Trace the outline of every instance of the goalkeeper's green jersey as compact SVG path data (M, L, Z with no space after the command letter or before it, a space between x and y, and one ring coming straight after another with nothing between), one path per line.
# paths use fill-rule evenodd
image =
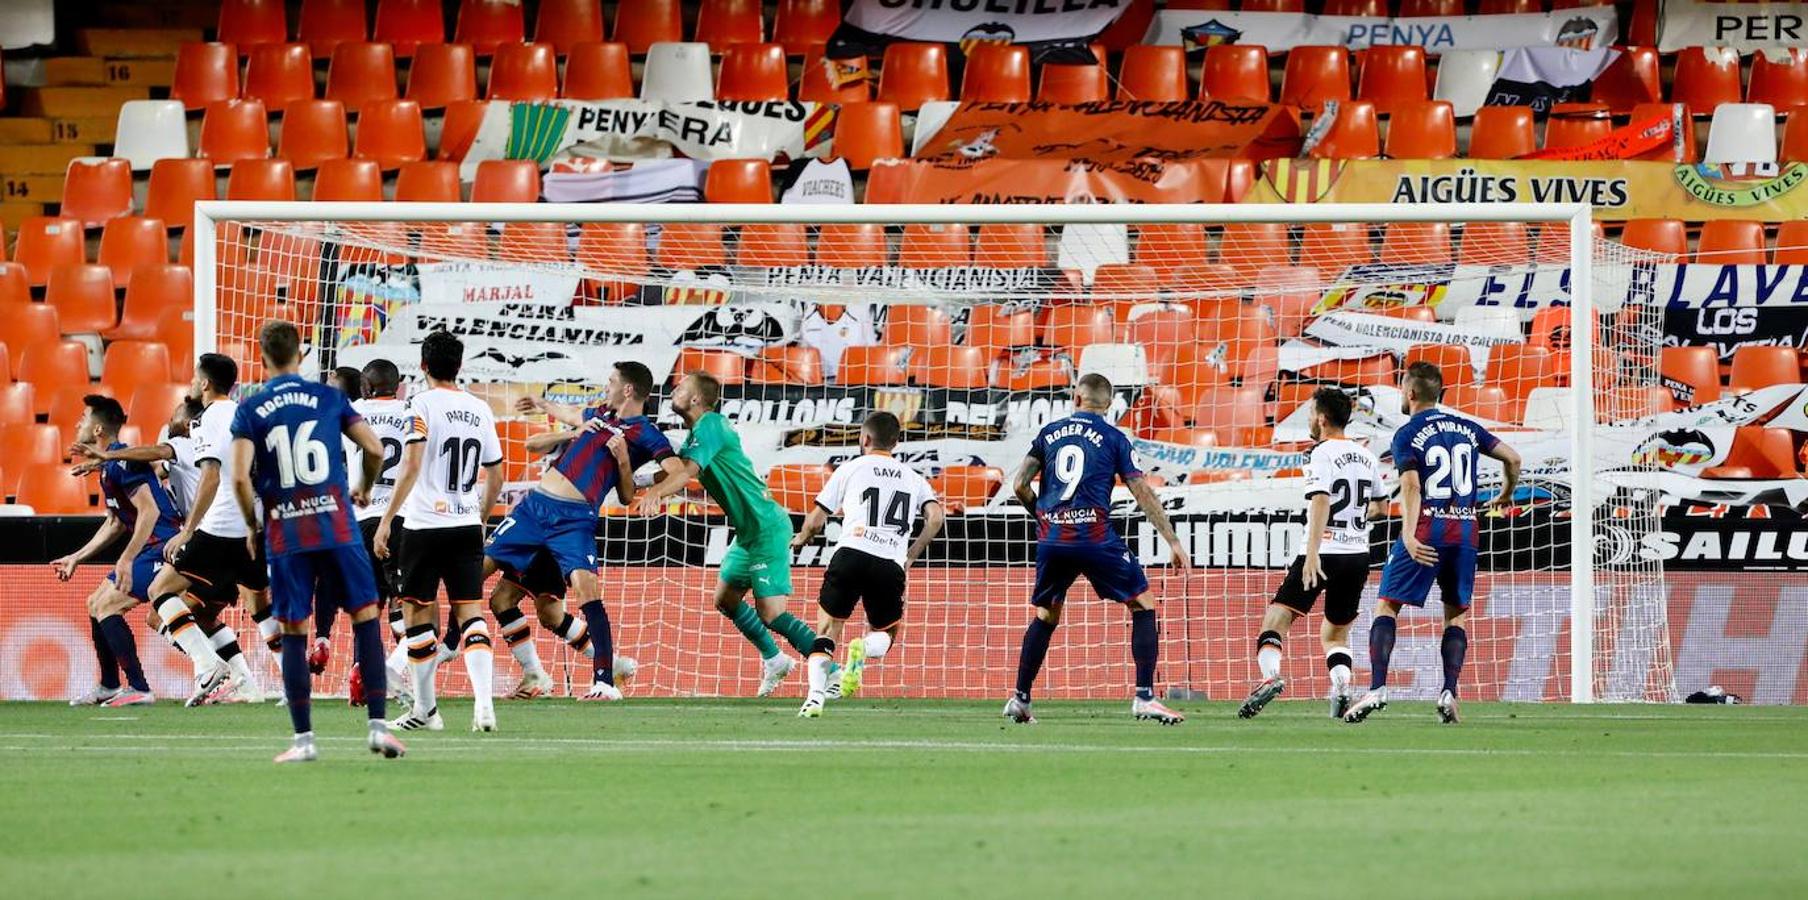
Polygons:
M788 514L771 496L742 447L740 439L725 416L713 411L703 415L691 429L680 450L680 456L698 465L700 481L710 496L723 510L737 534L737 540L752 543L766 537L790 539L790 520Z

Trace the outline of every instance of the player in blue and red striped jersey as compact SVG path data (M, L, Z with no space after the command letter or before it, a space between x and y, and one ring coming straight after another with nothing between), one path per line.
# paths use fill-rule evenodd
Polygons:
M280 623L283 682L295 734L291 747L274 759L277 763L308 762L317 758L311 720L308 624L316 596L347 613L353 624L355 659L364 672L370 751L389 758L402 756L406 748L388 732L385 716L386 679L373 568L353 516L353 503L367 501L384 454L378 440L341 390L300 377L301 348L299 330L289 322L271 321L260 330L259 340L265 366L271 376L262 389L239 405L231 425L234 492L249 531L246 539L254 556L260 539L267 549L273 617ZM348 438L364 452L363 477L355 492L348 484L343 439ZM264 522L258 521L257 500L262 502Z
M1017 498L1036 515L1038 530L1036 583L1031 600L1037 611L1023 639L1015 689L1003 713L1017 723L1032 723L1030 690L1048 651L1050 637L1059 623L1068 588L1083 574L1102 598L1131 606L1132 646L1136 674L1133 717L1174 725L1185 720L1154 697L1154 673L1159 650L1159 633L1146 575L1110 522L1111 493L1120 478L1169 547L1171 564L1190 570L1190 560L1152 489L1147 485L1128 438L1105 417L1114 397L1111 383L1099 374L1087 374L1076 383L1073 415L1045 425L1034 439L1013 486ZM1031 490L1031 484L1040 474L1040 493Z
M100 669L101 684L84 696L71 701L71 705L136 706L155 702L142 670L132 630L123 617L134 605L147 601L147 591L162 563L163 544L182 529L182 518L150 463L114 460L100 465L100 484L108 516L89 542L77 551L51 563L60 581L70 580L78 564L112 544L122 534L129 536L112 572L88 598L92 639ZM116 438L127 417L117 400L99 394L84 397L86 411L76 427L77 443L117 450L126 446ZM125 670L126 686L120 686L120 669Z
M529 437L526 447L533 452L558 452L534 491L524 497L494 531L486 548L486 573L501 570L502 578L491 595L491 608L507 645L524 672L512 698L526 699L546 694L553 686L529 637L529 624L518 605L525 596L534 596L538 621L593 661L593 684L582 700L620 700L609 619L600 594L595 560L598 508L613 494L623 506L632 501L635 470L650 461L659 461L669 477L685 477L672 447L644 410L654 386L651 371L640 362L617 362L605 384L601 405L583 409L549 403L539 398L523 398L517 406L522 413L539 411L572 428ZM579 605L582 621L567 613L563 599L567 588Z
M1396 637L1397 616L1403 606L1423 607L1434 581L1440 589L1445 623L1441 643L1444 683L1436 706L1440 720L1448 725L1458 722L1456 691L1468 644L1466 621L1471 601L1479 542L1477 473L1479 458L1485 455L1502 463L1505 483L1490 505L1501 506L1509 503L1519 479L1520 456L1477 422L1437 408L1444 388L1440 370L1432 363L1420 362L1409 365L1402 387L1404 412L1411 417L1392 438L1392 459L1399 473L1403 528L1383 569L1377 607L1370 629L1371 689L1345 713L1345 722L1357 723L1386 706L1388 669Z

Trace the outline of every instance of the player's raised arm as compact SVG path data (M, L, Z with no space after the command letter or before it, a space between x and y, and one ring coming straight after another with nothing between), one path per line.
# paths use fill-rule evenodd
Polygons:
M167 444L142 445L111 450L94 445L77 443L70 448L71 457L79 456L95 462L119 461L136 462L157 462L173 460L177 457L174 450Z
M1192 566L1189 553L1178 537L1159 499L1141 474L1125 479L1126 484L1146 518L1153 524L1170 549L1170 563L1183 570L1190 570Z
M543 432L529 436L524 442L524 446L530 453L539 454L544 454L568 444L581 433L574 429L562 429Z
M905 563L905 568L910 568L924 553L936 535L940 533L946 518L943 507L939 500L931 499L923 507L924 525L908 552Z
M1489 505L1503 507L1511 504L1521 473L1522 460L1518 453L1505 443L1496 439L1492 447L1484 450L1485 454L1502 463L1504 474L1504 480L1501 492Z
M583 427L583 408L563 404L553 403L537 397L522 397L516 401L516 411L523 414L539 413L544 414L555 421L573 428Z
M657 515L666 499L684 491L690 480L698 476L703 469L694 460L673 456L661 462L665 476L650 487L641 496L636 508L639 514L645 516Z

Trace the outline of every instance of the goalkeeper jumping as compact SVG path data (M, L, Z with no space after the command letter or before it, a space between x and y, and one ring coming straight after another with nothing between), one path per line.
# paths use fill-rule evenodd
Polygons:
M792 590L790 571L791 520L787 512L773 499L751 463L728 419L714 410L721 396L721 382L707 374L692 373L680 381L669 400L674 411L683 419L690 432L678 452L685 471L683 478L670 473L643 494L637 510L646 517L661 514L665 500L683 491L691 477L698 478L711 498L723 509L736 535L721 565L715 596L716 607L760 652L764 666L758 696L768 696L796 666L796 659L782 653L769 631L783 635L800 654L810 653L818 636L808 625L785 610ZM755 600L752 606L743 601L750 589Z

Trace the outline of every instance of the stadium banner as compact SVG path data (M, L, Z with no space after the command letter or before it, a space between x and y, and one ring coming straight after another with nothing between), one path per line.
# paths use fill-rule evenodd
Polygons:
M884 159L876 161L868 177L866 203L1007 204L1124 203L1220 203L1241 199L1231 194L1230 176L1233 160L1223 159L1142 160L1111 164L1075 159L1038 159L924 160L912 159Z
M547 202L602 202L671 203L702 202L708 163L702 160L686 159L647 160L627 166L587 157L574 156L554 162L542 179L542 192Z
M1299 127L1294 115L1279 105L1208 100L1163 102L1111 101L1071 105L1040 103L961 103L914 158L954 162L988 159L1077 159L1099 164L1124 164L1211 158L1263 159L1294 156L1299 148Z
M703 101L683 103L626 99L598 101L489 102L473 142L461 164L461 178L473 180L478 162L495 159L533 159L544 167L574 156L622 162L669 158L676 152L695 160L819 156L827 149L827 127L809 128L813 120L823 125L816 103Z
M1682 104L1671 104L1668 115L1657 115L1616 128L1604 137L1583 145L1541 150L1519 156L1517 160L1566 160L1571 161L1636 159L1647 153L1668 147L1680 153L1692 151L1683 147L1685 132L1681 126L1686 107Z
M824 291L882 289L888 292L919 290L929 294L1014 297L1047 295L1063 282L1064 274L1061 269L1041 267L994 268L981 266L953 266L930 269L915 269L896 266L868 266L845 268L817 265L782 267L730 266L738 298L767 298L789 295L787 289L806 290L814 296L822 297Z
M1732 48L1743 54L1762 50L1787 51L1808 46L1808 3L1758 2L1702 2L1698 0L1661 0L1658 24L1658 44L1660 52L1673 53L1692 47Z
M1504 52L1494 81L1482 105L1526 106L1541 114L1550 112L1555 105L1590 96L1593 83L1619 56L1619 51L1604 47L1588 50L1565 47L1517 47Z
M1262 162L1260 176L1243 199L1248 202L1285 203L1381 203L1526 202L1589 203L1600 219L1614 221L1636 218L1677 218L1685 220L1742 219L1778 222L1808 218L1808 163L1796 162L1773 166L1687 164L1634 160L1537 161L1533 160L1310 160L1278 159Z
M1352 267L1329 286L1312 312L1383 310L1413 306L1429 306L1443 322L1454 319L1460 310L1473 306L1514 309L1528 322L1544 306L1569 302L1569 267L1551 264L1537 265L1504 274L1486 266L1437 264L1417 265L1376 263ZM1808 309L1808 265L1742 265L1658 263L1633 265L1627 278L1612 291L1597 291L1595 303L1605 311L1617 310L1628 304L1684 309L1785 308ZM1713 327L1735 327L1715 320Z
M1181 45L1192 51L1218 44L1251 44L1265 46L1270 53L1285 52L1297 46L1331 45L1358 49L1397 44L1420 45L1433 55L1452 50L1502 50L1521 47L1542 46L1590 49L1605 47L1617 39L1619 26L1615 8L1610 4L1552 12L1440 17L1385 17L1310 15L1276 12L1234 12L1226 10L1164 9L1156 13L1142 42L1146 44Z
M1664 316L1663 341L1665 346L1704 346L1712 348L1723 364L1729 364L1736 351L1744 346L1781 346L1799 349L1808 348L1808 304L1801 307L1666 307Z
M1316 317L1303 332L1305 336L1339 347L1382 348L1401 356L1419 344L1461 345L1470 349L1472 364L1479 373L1487 364L1489 347L1525 342L1523 336L1492 333L1453 324L1415 322L1394 317L1339 310ZM1282 350L1282 370L1288 370L1286 346Z
M1132 0L970 0L950 3L943 0L852 0L840 27L831 35L825 54L831 58L881 55L885 44L896 41L956 44L964 54L979 43L1027 44L1038 62L1091 62L1095 59L1086 44L1114 23L1132 4Z

